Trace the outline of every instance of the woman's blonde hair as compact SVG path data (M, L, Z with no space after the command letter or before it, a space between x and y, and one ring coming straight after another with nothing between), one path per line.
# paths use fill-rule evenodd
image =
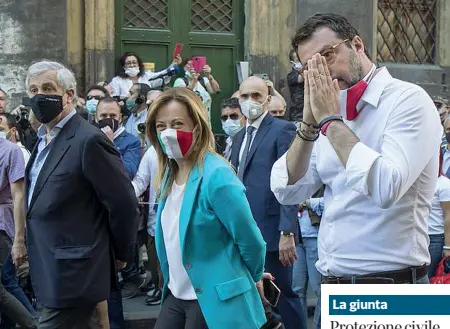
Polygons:
M194 165L196 164L202 167L205 157L207 153L216 153L215 148L215 139L212 131L210 127L207 110L199 97L192 91L187 88L178 87L166 90L151 104L146 122L146 134L157 153L158 157L158 169L157 176L154 182L154 187L158 191L159 200L167 197L173 184L178 168L176 161L168 158L162 149L158 139L156 127L156 118L159 111L173 101L183 105L187 108L188 114L194 124L194 136L193 145L188 156L193 160Z

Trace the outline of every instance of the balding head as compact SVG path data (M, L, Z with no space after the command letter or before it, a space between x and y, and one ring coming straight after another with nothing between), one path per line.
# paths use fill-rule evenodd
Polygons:
M147 105L151 105L161 94L162 92L159 90L150 90L147 94Z
M251 76L242 82L239 89L240 97L240 103L248 99L252 99L252 100L261 104L265 103L266 101L270 102L270 99L268 87L266 83L262 78L255 76Z
M272 96L271 101L269 105L269 112L272 116L277 117L284 117L286 110L286 103L284 100L277 96Z
M236 92L234 92L230 98L239 98L240 97L240 93L238 89Z

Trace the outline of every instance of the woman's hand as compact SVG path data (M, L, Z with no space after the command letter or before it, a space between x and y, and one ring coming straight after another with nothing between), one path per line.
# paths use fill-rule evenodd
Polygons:
M181 55L177 55L174 59L172 63L172 65L175 65L180 66L182 62L182 60Z
M263 273L263 274L260 281L256 283L256 286L260 295L260 297L264 306L270 305L269 301L265 298L263 280L275 280L275 278L269 273Z

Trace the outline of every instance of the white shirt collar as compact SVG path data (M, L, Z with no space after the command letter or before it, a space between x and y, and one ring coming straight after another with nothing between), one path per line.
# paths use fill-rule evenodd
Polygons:
M257 130L258 130L264 119L268 113L268 111L265 111L259 118L254 121L251 125L252 126ZM247 129L250 125L248 121L247 119L247 121L246 127Z
M371 105L377 109L382 94L385 88L390 82L393 79L386 67L382 67L375 73L361 99L365 102Z

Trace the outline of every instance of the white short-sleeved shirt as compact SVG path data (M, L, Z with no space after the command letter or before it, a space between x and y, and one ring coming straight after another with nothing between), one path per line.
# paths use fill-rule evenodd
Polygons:
M119 76L115 76L112 80L110 84L112 88L113 92L113 96L119 96L125 98L129 96L129 92L134 82L129 78L124 78ZM152 88L156 88L160 87L163 83L163 79L157 79L152 81L148 81L162 72L156 72L156 73L149 71L145 71L145 74L139 77L137 83L143 83L148 85ZM168 84L170 81L170 77L166 77L164 80L165 84Z
M174 182L172 189L166 200L165 206L161 215L161 223L165 247L167 256L169 271L169 278L168 287L174 297L183 300L196 300L197 297L186 271L182 260L180 239L179 230L179 223L181 207L183 202L185 185L179 185Z
M435 192L433 198L431 211L428 220L428 234L431 235L440 234L444 234L444 218L443 211L441 205L442 202L450 202L450 179L442 175L438 179Z

